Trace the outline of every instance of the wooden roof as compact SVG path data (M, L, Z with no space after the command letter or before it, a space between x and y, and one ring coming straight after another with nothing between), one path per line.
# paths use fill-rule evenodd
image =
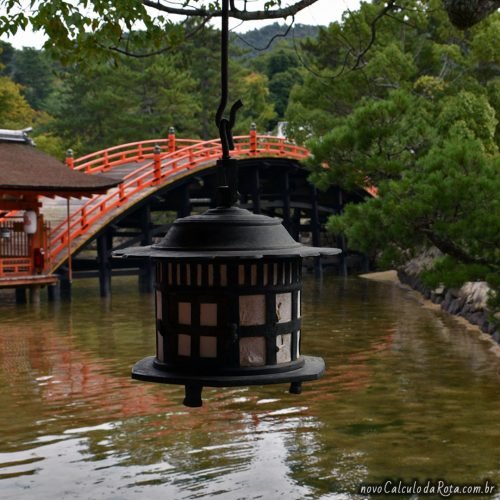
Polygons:
M88 196L92 194L104 192L120 183L120 181L100 175L91 175L72 170L64 164L51 156L39 150L28 142L2 141L0 136L0 192L30 192L34 194L65 196Z

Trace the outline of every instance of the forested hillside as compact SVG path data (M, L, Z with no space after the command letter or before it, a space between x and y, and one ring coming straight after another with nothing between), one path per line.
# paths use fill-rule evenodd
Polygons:
M69 146L79 155L124 142L164 136L172 125L180 136L208 139L218 136L213 118L219 102L220 77L219 72L219 32L215 29L206 28L196 36L184 42L179 49L144 58L137 58L115 53L106 60L100 60L94 64L76 64L64 66L44 52L29 48L17 50L7 43L0 42L0 90L5 103L0 114L0 128L34 126L34 135L39 146L60 157ZM296 47L304 37L318 32L317 28L298 25L288 32L286 26L274 24L231 39L230 91L234 99L241 98L244 103L235 128L235 133L247 133L252 122L262 131L271 131L284 116L291 88L302 81L303 69L296 54Z

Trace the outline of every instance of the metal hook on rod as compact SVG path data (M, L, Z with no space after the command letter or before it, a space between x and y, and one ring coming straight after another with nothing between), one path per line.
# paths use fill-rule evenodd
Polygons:
M243 104L240 99L232 105L228 119L223 116L227 105L228 97L228 45L229 23L229 0L222 0L222 17L221 40L221 99L215 117L216 126L218 127L220 136L223 155L222 156L223 159L230 159L229 151L234 148L234 144L232 134L232 129L234 125L237 111Z

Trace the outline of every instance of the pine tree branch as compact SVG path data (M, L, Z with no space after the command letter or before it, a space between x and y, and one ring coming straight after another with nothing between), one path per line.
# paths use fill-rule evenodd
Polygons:
M178 45L169 45L156 50L143 53L139 53L129 50L129 40L127 40L126 48L115 46L106 46L102 44L98 44L101 48L116 52L120 54L138 59L142 59L166 53L174 49L178 49ZM188 32L184 32L184 40L188 40L203 30L210 19L210 17L203 19L193 30Z
M316 3L319 0L299 0L289 6L275 9L259 10L252 11L248 10L239 10L235 8L234 2L231 2L229 13L230 17L243 21L277 19L293 16L302 10ZM152 0L143 0L142 3L146 6L169 14L196 17L220 17L223 11L219 9L213 10L203 7L198 8L178 7L173 7L161 0L154 1Z
M466 264L480 264L492 267L490 261L470 255L467 251L448 238L439 235L430 227L419 227L420 231L428 238L431 243L444 253Z
M371 29L371 35L370 39L368 43L365 47L357 56L355 63L351 69L355 70L360 67L361 62L364 56L370 49L375 42L377 33L376 28L377 23L381 19L390 11L395 7L395 0L389 0L381 11L377 15L373 20L370 25Z

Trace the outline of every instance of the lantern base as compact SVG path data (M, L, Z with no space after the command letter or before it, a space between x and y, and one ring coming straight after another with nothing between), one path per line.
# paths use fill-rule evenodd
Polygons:
M134 365L131 375L133 379L158 383L185 385L186 389L186 397L183 404L192 407L202 406L201 391L204 386L211 387L227 387L276 384L283 383L291 383L290 392L297 394L301 392L301 382L315 380L324 374L325 366L324 361L321 357L305 356L300 357L304 362L300 368L283 372L263 374L221 375L191 375L184 372L166 371L156 368L154 355L141 360Z

